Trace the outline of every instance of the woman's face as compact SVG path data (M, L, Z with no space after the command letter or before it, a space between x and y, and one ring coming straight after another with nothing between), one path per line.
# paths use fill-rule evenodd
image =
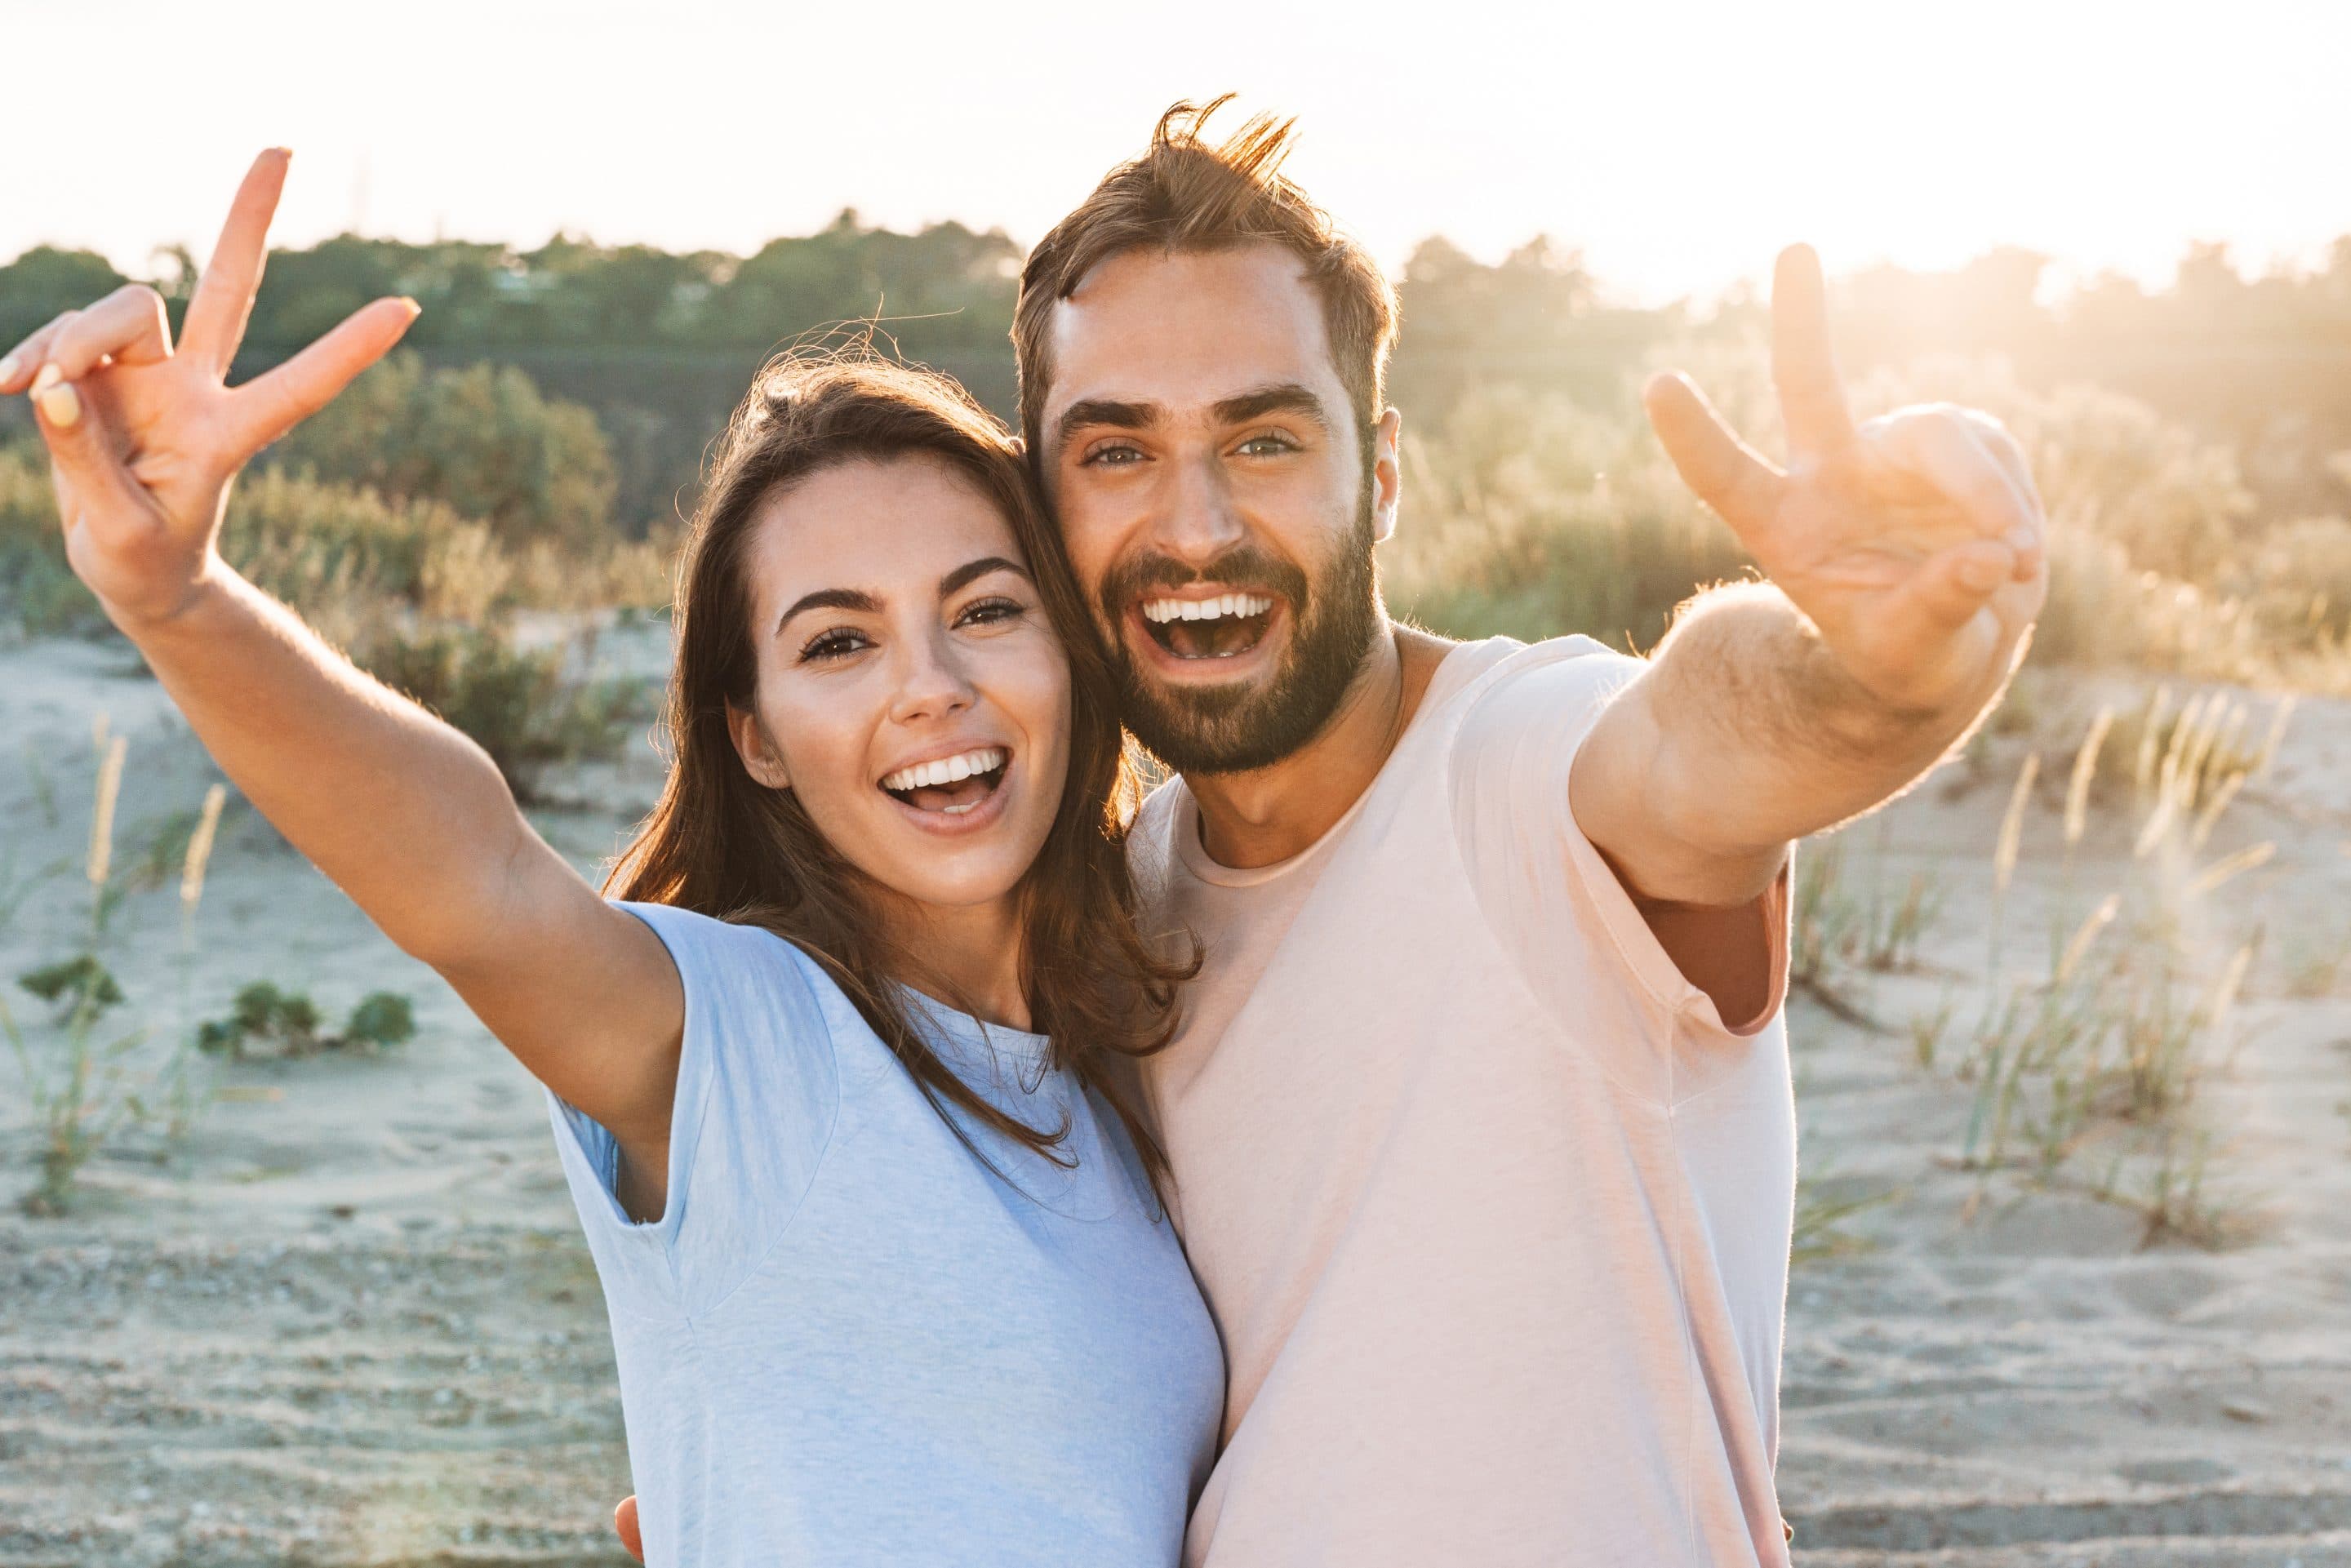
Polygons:
M753 525L747 558L758 674L754 712L729 714L737 747L756 779L792 790L828 842L877 883L922 904L965 908L1011 894L1041 850L1067 784L1071 684L1066 657L1007 518L975 486L936 459L909 457L831 466L767 499Z

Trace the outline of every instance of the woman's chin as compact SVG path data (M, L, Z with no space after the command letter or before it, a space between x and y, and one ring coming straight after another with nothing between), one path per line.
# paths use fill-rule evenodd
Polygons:
M887 853L882 857L852 856L863 862L867 873L904 899L945 912L977 908L1004 900L1017 892L1043 846L1050 823L1029 824L1003 819L977 832L935 833L918 824L893 824Z

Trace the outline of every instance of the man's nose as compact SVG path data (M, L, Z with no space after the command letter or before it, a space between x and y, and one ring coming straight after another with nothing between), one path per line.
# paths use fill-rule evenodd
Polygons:
M929 634L900 640L895 664L896 684L890 716L895 723L907 724L927 719L935 720L968 709L977 701L977 692L950 634L943 627Z
M1176 463L1155 519L1155 542L1170 557L1201 568L1224 555L1244 540L1248 533L1228 479L1215 452Z

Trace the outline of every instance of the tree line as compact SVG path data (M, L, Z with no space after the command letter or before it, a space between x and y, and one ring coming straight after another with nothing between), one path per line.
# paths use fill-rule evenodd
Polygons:
M901 353L956 373L988 404L1009 416L1015 392L1008 336L1022 249L1004 234L946 222L906 234L865 225L852 209L816 234L774 239L749 256L609 246L562 235L534 249L468 240L418 244L348 235L273 255L247 340L247 371L290 353L371 298L405 292L426 307L407 343L427 366L458 369L485 360L519 368L549 395L591 409L612 448L616 520L632 528L672 513L688 497L704 449L761 360L807 332L872 318ZM2048 257L2011 246L1940 274L1881 267L1844 277L1836 287L1839 345L1851 371L1908 366L1935 354L2002 358L2029 387L2092 382L2132 396L2236 451L2248 485L2268 507L2344 511L2347 491L2335 455L2351 448L2351 235L2315 269L2247 277L2219 246L2191 246L2168 288L2110 276L2051 299ZM1405 324L1394 371L1394 397L1419 426L1436 428L1473 393L1499 385L1622 412L1643 368L1667 351L1760 338L1764 303L1751 293L1650 308L1616 303L1577 251L1540 236L1493 265L1478 261L1440 237L1417 247L1398 280ZM42 246L0 267L0 342L128 281L100 256ZM196 267L184 250L158 252L148 277L178 309L192 291Z

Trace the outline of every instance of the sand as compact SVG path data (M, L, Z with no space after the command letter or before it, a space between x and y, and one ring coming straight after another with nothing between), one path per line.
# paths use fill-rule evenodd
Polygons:
M183 952L175 881L125 900L107 955L153 1039L126 1060L141 1064L254 978L308 988L331 1020L377 988L411 997L421 1032L389 1051L222 1064L210 1080L218 1096L182 1144L132 1127L86 1168L75 1209L60 1219L0 1210L0 1564L511 1564L622 1563L606 1521L629 1481L602 1303L558 1173L538 1092L430 972L401 956L246 808L232 804L193 937ZM2049 1185L1958 1168L1973 1088L1950 1073L1978 998L1991 915L1989 859L2015 756L2037 740L2059 774L2091 686L2048 682L2024 730L1994 738L1971 789L1955 773L1849 837L1847 878L1929 871L1949 895L1915 972L1844 978L1839 996L1890 1031L1858 1027L1804 997L1791 1009L1808 1183L1820 1197L1869 1199L1837 1228L1847 1252L1797 1267L1788 1310L1780 1487L1803 1564L2131 1565L2351 1564L2351 995L2289 996L2283 954L2351 937L2351 705L2304 704L2276 769L2234 806L2204 856L2275 840L2278 858L2223 887L2190 943L2222 956L2257 922L2269 932L2237 1017L2235 1059L2210 1073L2192 1112L2218 1138L2208 1186L2230 1218L2229 1246L2147 1240L2141 1214L2090 1195L2094 1170L2064 1170ZM135 868L153 820L194 807L214 771L120 644L52 641L0 649L0 905L26 868L68 862L0 927L0 979L20 1020L44 1016L12 977L74 951L83 923L93 713L130 739L117 863ZM625 762L559 774L540 829L587 869L653 797L659 764L643 746ZM2056 886L2057 812L2033 812L2005 924L2037 935ZM0 1201L33 1186L35 1141L16 1064L0 1061ZM2129 856L2129 824L2110 810L2095 823L2075 876L2090 887ZM1957 1015L1938 1071L1922 1071L1902 1024L1951 998Z

